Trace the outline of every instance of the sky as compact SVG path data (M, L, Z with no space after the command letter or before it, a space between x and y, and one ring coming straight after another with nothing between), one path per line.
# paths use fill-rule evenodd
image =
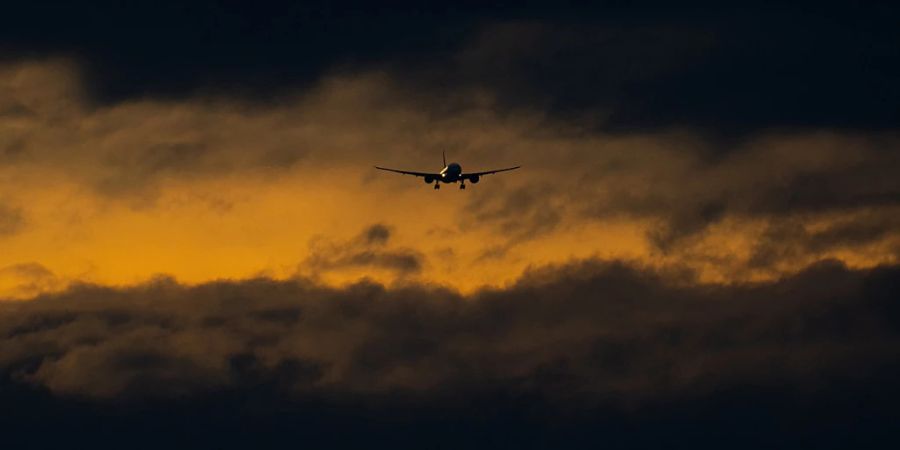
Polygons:
M0 336L0 426L15 442L51 446L61 437L153 447L175 439L199 447L258 446L493 447L498 445L635 448L670 446L892 447L900 342L900 38L897 7L889 3L783 5L743 2L727 5L530 2L514 5L463 2L451 5L294 2L35 2L12 7L0 20ZM486 176L463 191L451 184L436 191L420 179L374 170L375 165L417 171L440 171L442 152L469 172L521 165L518 171Z

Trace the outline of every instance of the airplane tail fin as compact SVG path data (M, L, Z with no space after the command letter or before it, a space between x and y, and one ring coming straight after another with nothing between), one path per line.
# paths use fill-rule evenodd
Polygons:
M442 150L443 167L446 167L447 163L446 162L445 150Z

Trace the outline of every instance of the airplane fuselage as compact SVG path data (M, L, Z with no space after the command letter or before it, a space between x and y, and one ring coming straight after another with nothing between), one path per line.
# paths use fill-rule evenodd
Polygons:
M453 183L459 181L462 171L460 164L456 163L450 163L440 171L440 177L439 181L446 183Z

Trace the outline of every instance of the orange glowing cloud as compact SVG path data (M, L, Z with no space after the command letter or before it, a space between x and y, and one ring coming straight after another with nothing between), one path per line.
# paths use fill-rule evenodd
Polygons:
M879 148L898 145L895 135L866 137L834 132L764 133L724 150L685 130L615 135L592 131L536 111L500 114L493 109L490 93L459 92L459 110L424 115L418 106L423 100L396 86L387 74L373 73L326 77L316 87L272 103L253 104L222 98L197 97L180 100L138 100L99 106L85 100L75 63L54 60L8 64L0 68L0 277L0 297L23 298L83 281L115 285L131 284L165 273L187 283L265 275L280 279L302 275L339 285L365 277L388 283L431 282L450 285L465 291L512 282L526 268L590 257L631 260L647 266L683 266L710 281L776 278L820 259L837 258L857 268L898 261L897 159ZM437 169L444 149L467 170L521 163L522 171L488 177L467 191L433 191L419 180L373 171L374 163L416 170ZM373 225L391 231L376 246L359 239Z

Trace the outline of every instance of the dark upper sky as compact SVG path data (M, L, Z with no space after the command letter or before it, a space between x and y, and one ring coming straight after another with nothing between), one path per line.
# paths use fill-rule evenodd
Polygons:
M157 2L101 2L89 5L69 2L35 1L7 6L0 21L0 54L8 58L49 54L74 55L88 64L93 95L103 103L141 96L180 96L192 93L222 93L269 101L286 91L306 87L327 72L382 69L427 94L477 87L494 92L503 108L532 108L579 118L591 117L592 125L614 131L688 125L706 131L730 133L773 127L892 129L899 125L900 30L897 5L809 4L801 6L763 5L646 5L631 7L613 1L588 6L565 2L484 5L481 1L439 6L418 2L388 6L366 2L241 2L237 1Z

